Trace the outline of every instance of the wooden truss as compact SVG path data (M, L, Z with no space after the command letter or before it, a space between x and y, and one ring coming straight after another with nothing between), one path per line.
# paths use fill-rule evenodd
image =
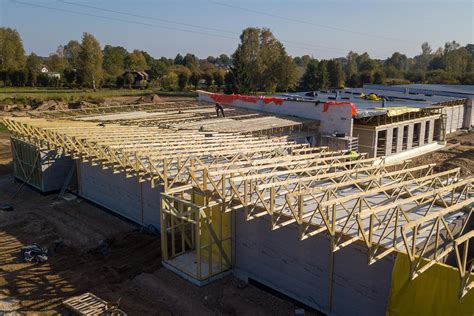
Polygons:
M4 120L6 125L14 136L44 149L55 150L59 153L117 172L122 172L129 177L138 177L139 181L151 181L153 187L157 182L162 182L166 190L178 183L187 183L189 176L187 167L198 165L206 166L224 162L235 161L241 159L250 160L260 157L270 157L286 155L293 149L305 148L305 146L289 143L279 139L271 139L245 135L222 133L207 133L192 131L172 131L165 129L115 125L99 126L95 123L72 121L50 121L42 119L17 118Z
M13 137L47 150L53 150L78 160L136 178L141 182L150 181L152 186L163 184L161 216L163 258L169 261L192 252L195 256L192 262L198 262L193 272L186 272L199 279L208 278L229 268L232 261L228 217L234 211L244 211L248 221L265 216L270 219L272 230L289 225L296 225L301 240L323 233L329 235L333 252L357 242L367 247L369 265L395 252L407 253L411 263L411 278L415 278L437 262L451 262L459 271L462 295L474 287L472 279L473 260L468 255L469 240L474 236L468 225L474 204L473 178L462 179L459 168L435 173L434 165L411 166L410 162L386 163L383 159L342 151L329 151L325 148L314 148L286 141L284 137L265 137L236 132L233 128L207 131L197 127L208 119L205 115L213 109L205 108L202 113L192 107L177 109L170 106L151 116L135 111L110 110L102 116L99 110L73 112L74 120L65 120L65 113L47 113L44 117L61 117L57 119L17 117L4 120ZM244 120L256 116L239 113L234 116ZM222 119L214 119L215 126L226 125ZM153 107L139 109L153 112Z

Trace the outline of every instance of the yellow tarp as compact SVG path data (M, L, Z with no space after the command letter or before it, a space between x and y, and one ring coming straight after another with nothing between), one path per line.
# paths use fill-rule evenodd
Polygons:
M383 99L377 95L373 93L369 93L371 94L367 95L367 99L374 101L379 101Z
M387 116L390 117L401 115L407 113L414 112L418 112L422 109L419 108L407 107L384 107L380 108L376 108L376 110L386 110L387 112Z
M232 247L231 242L231 212L221 212L221 205L215 205L205 210L206 215L210 220L212 229L222 242L222 249L230 260L232 259L231 252ZM213 241L209 228L205 223L205 219L201 218L201 225L200 229L201 233L199 237L200 238L201 252L201 257L206 263L201 262L200 264L207 264L209 261L209 257L212 256L211 261L221 267L223 264L222 271L228 269L229 268L226 264L217 245ZM193 191L193 202L198 205L205 206L204 196L196 191ZM211 248L204 246L212 244ZM220 271L213 271L213 273L220 272ZM211 253L208 253L210 249Z
M474 291L471 290L460 299L459 294L461 280L457 269L443 264L436 264L413 280L409 281L410 262L407 255L399 253L397 256L394 268L392 274L392 281L391 294L387 310L387 316L396 316L400 315L407 316L411 315L422 316L424 315L431 316L441 315L470 316L474 315Z
M378 96L378 95L374 93L369 93L371 94L366 95L363 93L362 93L358 96L361 98L368 100L374 101L378 101L382 100L382 98Z

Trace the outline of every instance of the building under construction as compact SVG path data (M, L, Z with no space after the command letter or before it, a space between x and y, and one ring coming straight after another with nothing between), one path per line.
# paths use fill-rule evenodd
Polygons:
M473 253L469 243L473 236L474 177L461 177L460 168L436 172L433 165L411 166L409 160L390 161L384 157L428 143L443 143L449 117L461 104L457 101L415 111L402 111L399 117L386 109L369 109L385 113L381 115L357 115L365 111L349 100L292 100L276 97L223 96L202 93L201 100L224 103L225 117L216 117L214 106L189 101L77 110L41 112L27 117L13 117L3 120L12 134L12 147L16 177L45 192L75 187L77 194L141 225L153 225L161 231L163 265L197 285L204 285L229 272L244 280L264 285L321 312L332 315L379 315L409 302L415 311L427 304L459 315L471 311L474 304ZM356 130L369 129L375 140ZM361 149L369 143L376 146L369 150ZM465 125L464 119L451 120L458 124ZM405 142L405 130L400 125L409 125Z

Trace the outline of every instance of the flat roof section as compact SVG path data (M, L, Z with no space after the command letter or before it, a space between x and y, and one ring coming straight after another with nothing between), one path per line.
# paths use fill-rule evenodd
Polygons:
M474 96L474 85L468 85L432 84L409 84L389 86L380 85L372 84L364 84L364 87L370 88L401 91L407 89L410 91L421 93L426 92L430 92L435 95L442 95L447 94L453 96L461 97L465 97Z
M283 95L291 100L293 96L304 102L320 102L322 103L332 101L346 101L354 103L357 108L357 114L355 118L384 115L388 112L382 108L384 107L390 108L397 107L406 107L426 109L438 106L444 106L461 104L465 103L465 97L449 96L414 94L407 93L402 89L397 89L393 91L389 89L376 89L380 87L370 85L363 88L351 88L319 91L315 91L316 95L313 97L307 96L307 92L301 92ZM376 101L363 98L362 94L367 96L372 93L387 100L384 101L380 100Z

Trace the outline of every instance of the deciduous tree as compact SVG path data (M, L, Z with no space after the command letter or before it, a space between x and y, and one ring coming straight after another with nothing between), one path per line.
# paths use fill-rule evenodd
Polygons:
M278 87L285 89L292 86L296 83L296 71L295 66L292 61L288 56L283 45L275 38L269 29L247 28L242 33L240 37L241 42L232 56L232 66L231 70L235 79L235 86L239 92L246 92L262 90L265 91L273 91Z
M132 53L128 54L128 56L126 60L126 67L131 70L138 71L143 71L147 69L147 65L145 57L142 53L142 52L136 49Z
M95 90L97 89L101 82L103 73L102 69L103 59L102 51L99 43L92 34L84 33L82 38L81 49L79 55L79 72L83 83L91 87Z
M127 57L128 53L126 49L120 46L116 46L106 45L103 51L103 67L105 72L109 75L115 77L121 76L125 70L125 61Z
M327 64L327 69L329 77L329 84L331 87L338 88L342 86L344 86L344 73L342 69L342 67L339 61L335 60L329 60Z
M24 68L26 61L25 51L24 50L22 40L19 34L16 30L10 28L0 27L0 71L16 71L21 70Z

